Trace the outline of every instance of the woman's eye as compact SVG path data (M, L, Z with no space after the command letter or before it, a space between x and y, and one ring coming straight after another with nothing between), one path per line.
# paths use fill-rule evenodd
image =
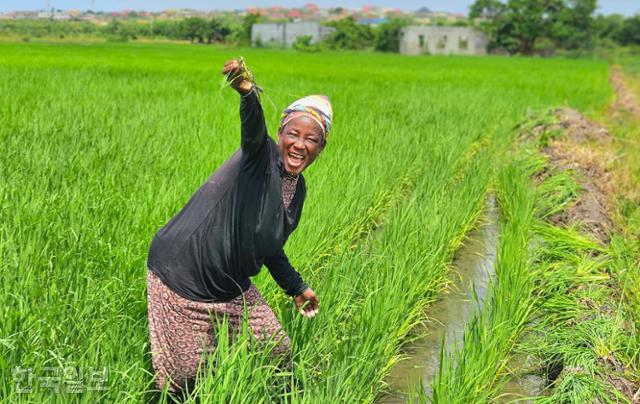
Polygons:
M309 138L310 141L315 144L316 143L319 141L315 138Z

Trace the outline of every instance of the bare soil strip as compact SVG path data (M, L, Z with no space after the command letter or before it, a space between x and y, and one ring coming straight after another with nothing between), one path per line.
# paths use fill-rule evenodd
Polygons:
M610 198L613 189L610 172L608 168L613 160L613 156L605 150L611 144L611 137L606 129L598 124L585 118L579 111L566 108L556 110L555 115L559 121L550 125L534 128L534 132L549 132L560 131L567 134L560 139L553 140L540 152L547 157L551 171L561 171L572 170L578 173L578 182L582 190L574 203L567 209L551 217L550 222L559 226L575 225L583 232L605 244L609 241L613 223L609 213L612 209L612 202Z
M609 111L610 114L614 116L625 112L629 113L633 117L640 118L640 105L634 92L630 90L626 82L625 76L619 68L613 67L610 81L616 93L616 98Z

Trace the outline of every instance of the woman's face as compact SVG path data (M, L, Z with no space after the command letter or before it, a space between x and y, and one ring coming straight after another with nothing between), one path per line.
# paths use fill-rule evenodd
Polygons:
M322 131L317 122L304 114L293 119L289 122L279 131L278 138L278 143L283 159L286 171L295 175L299 174L314 161L322 150L324 145Z

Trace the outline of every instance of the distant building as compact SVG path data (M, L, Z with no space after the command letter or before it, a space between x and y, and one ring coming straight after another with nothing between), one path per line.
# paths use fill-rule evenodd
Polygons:
M315 12L319 10L318 6L314 3L308 3L303 6L304 8L305 9L310 12Z
M426 7L422 7L420 8L414 12L414 15L419 16L429 16L433 14L433 11Z
M400 53L409 55L428 54L448 54L471 55L483 55L487 53L487 49L488 39L485 34L471 28L463 27L445 27L423 26L407 26L401 31L400 48Z
M69 13L65 11L58 10L58 11L53 14L53 19L58 20L69 20L71 17Z
M38 18L38 12L36 11L16 11L12 13L8 13L13 15L13 19L19 20L24 19L34 19Z
M291 47L295 42L298 37L305 36L311 36L311 43L316 43L334 31L335 27L326 27L322 26L317 22L314 21L310 22L273 23L261 23L252 25L251 42L253 46L260 44L267 46L282 46Z
M292 9L288 11L287 16L289 18L295 19L299 19L302 17L302 13L298 10L294 9Z
M37 11L37 17L35 18L41 19L45 19L52 18L53 14L54 16L54 11L53 9L51 10L41 10Z

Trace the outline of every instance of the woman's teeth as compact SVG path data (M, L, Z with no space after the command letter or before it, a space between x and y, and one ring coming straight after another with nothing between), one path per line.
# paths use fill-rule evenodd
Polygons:
M296 153L290 152L288 154L290 158L293 162L301 163L304 159L304 156Z

